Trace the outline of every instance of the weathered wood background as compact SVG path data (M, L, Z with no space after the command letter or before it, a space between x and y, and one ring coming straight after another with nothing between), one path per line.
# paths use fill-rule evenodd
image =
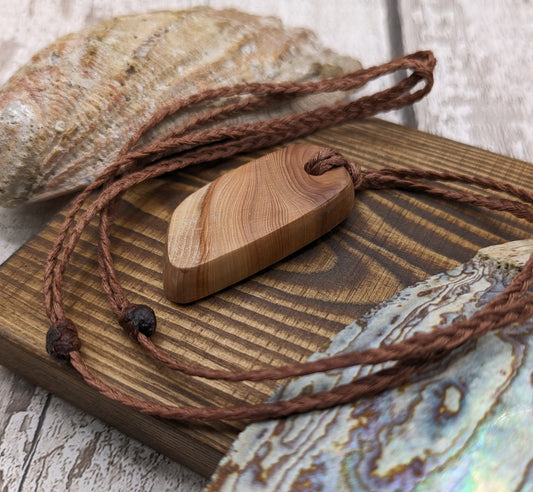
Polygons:
M533 4L527 0L478 2L463 0L450 2L392 1L311 0L294 2L249 0L175 1L150 1L150 9L173 9L208 3L214 7L233 6L255 13L280 16L287 24L312 28L327 46L360 59L365 66L383 62L394 56L420 49L433 49L439 61L434 91L424 101L397 114L383 115L387 119L527 161L533 162L533 133L527 125L533 120L533 98L530 93L533 71ZM200 490L206 481L193 473L5 370L0 368L0 490ZM72 2L68 0L4 0L0 6L0 83L35 52L60 35L106 17L146 10L146 2L130 0ZM4 260L42 225L61 204L57 202L48 205L0 211L0 261Z

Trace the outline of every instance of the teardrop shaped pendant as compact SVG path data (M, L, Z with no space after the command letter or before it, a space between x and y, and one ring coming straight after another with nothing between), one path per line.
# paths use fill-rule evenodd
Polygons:
M180 303L188 303L209 295L237 282L275 263L328 232L348 216L354 204L353 186L348 172L343 168L335 168L319 176L312 176L305 171L304 164L321 148L310 144L289 146L250 162L226 174L187 197L175 210L170 222L165 253L164 274L164 292L169 300Z

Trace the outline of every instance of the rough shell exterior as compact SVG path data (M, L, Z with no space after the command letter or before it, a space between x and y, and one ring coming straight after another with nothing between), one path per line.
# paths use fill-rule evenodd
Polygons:
M13 205L20 202L40 200L71 191L87 184L115 157L123 144L164 101L177 96L184 97L211 87L253 81L300 80L337 74L359 68L358 62L335 54L319 45L309 32L301 30L285 30L277 19L253 16L233 10L220 11L202 7L184 11L152 13L119 17L105 21L61 38L34 56L30 62L13 75L0 92L0 205ZM150 139L161 136L169 126L179 125L182 120L165 122L150 135ZM304 104L311 105L318 102L307 100Z
M339 491L482 491L533 490L533 320L487 334L478 341L457 350L425 374L400 388L384 392L380 395L330 409L248 426L222 461L208 488L209 492L243 490L284 492L302 490ZM343 330L334 338L326 351L328 355L396 342L417 332L433 330L465 317L469 317L505 288L533 252L533 240L525 240L482 249L471 261L452 270L432 277L400 292ZM368 372L368 368L352 367L347 369L297 378L279 389L270 400L283 400L313 391L323 391L348 382ZM323 357L325 353L316 353L312 359Z

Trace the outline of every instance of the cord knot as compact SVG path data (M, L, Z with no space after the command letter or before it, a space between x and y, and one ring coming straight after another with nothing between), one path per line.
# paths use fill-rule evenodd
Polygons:
M339 152L330 148L322 148L315 155L308 160L304 166L305 171L311 175L320 175L330 170L335 167L345 167L349 174L354 185L354 189L359 189L363 187L363 173L360 166L348 160Z
M132 338L137 339L138 334L141 333L150 338L156 331L157 320L154 312L150 307L145 305L129 304L124 310L122 315L118 321L121 326Z
M70 352L77 351L81 348L81 343L78 336L77 330L73 322L69 319L66 318L61 320L55 325L51 325L46 336L46 350L51 357L58 362L62 363L66 363L70 361Z

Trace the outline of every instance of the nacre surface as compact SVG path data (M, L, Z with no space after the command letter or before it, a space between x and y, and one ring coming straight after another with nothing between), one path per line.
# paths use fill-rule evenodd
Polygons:
M250 425L241 434L219 466L208 491L289 491L302 490L325 491L494 491L533 490L533 319L522 324L495 331L457 350L422 376L412 379L408 384L376 396L326 410ZM401 291L340 332L323 352L314 354L311 359L398 341L416 332L435 330L459 319L469 317L505 288L533 251L533 239L481 249L472 260L447 272L434 276ZM279 388L270 400L289 399L305 392L328 389L368 373L369 368L353 367L347 369L300 377Z

